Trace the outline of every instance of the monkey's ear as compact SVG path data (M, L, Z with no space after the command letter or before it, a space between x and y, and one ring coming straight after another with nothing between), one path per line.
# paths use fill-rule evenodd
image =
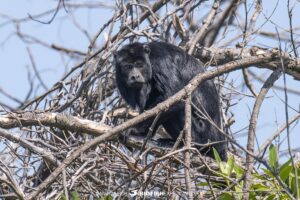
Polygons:
M146 45L143 45L144 52L148 54L151 52L151 51L148 45L144 44Z
M113 62L112 62L114 65L119 62L120 57L117 51L114 51L113 54Z
M113 54L113 58L114 62L118 62L118 61L120 58L119 53L116 51L114 51Z
M113 53L113 58L116 59L118 55L118 54L115 50Z

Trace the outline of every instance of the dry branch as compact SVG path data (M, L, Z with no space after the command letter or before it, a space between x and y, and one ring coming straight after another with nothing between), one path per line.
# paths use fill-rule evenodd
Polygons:
M194 56L198 58L203 62L209 64L207 65L216 66L236 60L250 59L256 56L264 56L267 58L272 58L271 60L267 60L264 62L253 64L255 66L261 68L267 68L273 71L279 66L281 65L281 58L283 59L286 69L286 73L290 75L295 79L300 80L300 59L294 57L287 53L281 52L276 48L269 50L254 46L250 48L217 48L213 47L209 48L205 47L198 47L195 52Z
M85 133L91 135L98 136L106 132L112 128L106 125L98 123L90 120L88 120L78 117L67 115L56 113L45 112L45 113L26 112L24 113L18 113L20 114L15 113L10 115L4 115L0 116L0 127L2 128L9 129L18 127L22 128L28 126L46 126L59 128L63 130L68 130L68 131Z

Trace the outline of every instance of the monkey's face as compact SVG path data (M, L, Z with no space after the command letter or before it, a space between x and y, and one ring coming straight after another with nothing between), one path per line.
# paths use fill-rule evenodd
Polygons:
M149 73L147 69L149 68L143 61L139 60L133 63L123 63L122 67L121 65L121 69L123 76L123 77L126 81L127 86L132 87L140 87L144 84L148 82L150 78L149 75Z
M128 45L116 53L114 57L116 66L116 77L117 81L121 84L126 84L127 87L132 88L141 88L142 86L150 81L152 77L152 70L148 55L150 53L150 49L144 50L148 47L140 46L132 46Z

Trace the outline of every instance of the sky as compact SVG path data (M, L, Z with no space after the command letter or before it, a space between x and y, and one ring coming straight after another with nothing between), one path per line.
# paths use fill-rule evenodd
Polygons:
M69 60L56 52L42 46L33 44L27 44L15 35L15 28L13 24L4 24L7 20L0 16L0 69L1 69L0 78L0 88L23 101L29 89L27 69L33 74L33 70L26 47L30 48L35 60L35 63L40 73L48 88L49 88L61 78L67 70L82 60ZM21 32L30 34L37 37L47 44L54 44L72 49L79 50L83 52L87 52L89 41L85 35L71 21L75 21L89 31L92 37L98 31L99 27L111 17L113 13L113 9L90 9L82 9L74 12L73 16L66 14L65 10L61 9L52 23L47 25L30 20L21 24ZM272 89L268 94L263 104L258 121L259 121L256 134L258 143L261 145L268 137L276 131L278 127L285 123L284 92ZM57 6L57 1L51 0L7 0L0 3L0 15L8 15L18 19L27 18L28 14L33 15L37 14ZM275 27L279 27L279 32L288 29L287 1L283 0L278 1L268 0L263 0L263 13L258 19L258 25L262 25L262 30L269 31L274 31ZM245 130L238 132L248 126L255 98L246 97L241 99L237 96L233 98L232 102L237 103L232 109L236 121L232 128L233 132L238 133L237 141L243 145L246 145L246 137L240 137L248 132ZM299 95L289 94L288 99L289 106L293 109L289 109L289 118L296 114L295 110L299 111ZM300 127L298 124L291 126L291 135L292 147L296 148L300 146ZM278 42L265 38L254 38L252 45L262 46L266 48L278 47ZM288 87L300 90L300 83L287 76L287 85ZM299 27L300 9L298 4L294 9L294 25ZM238 86L241 81L241 72L235 72L231 74L231 78ZM258 74L266 78L270 73L269 71L252 69ZM1 94L0 101L12 105L16 105ZM257 91L260 91L261 83L253 81ZM276 82L276 85L283 85L283 77ZM285 150L287 147L285 139L280 150ZM98 41L99 46L105 40L102 35ZM39 94L44 91L41 86L34 94ZM51 15L46 16L38 19L47 21ZM75 3L83 3L88 1L80 0L75 1L69 1ZM267 16L271 16L271 20L265 23ZM101 1L111 5L113 1ZM282 48L288 47L286 43L283 43ZM243 92L250 94L246 88ZM299 41L299 35L295 35L297 40ZM297 1L291 1L292 6ZM285 137L284 133L281 137L281 139Z

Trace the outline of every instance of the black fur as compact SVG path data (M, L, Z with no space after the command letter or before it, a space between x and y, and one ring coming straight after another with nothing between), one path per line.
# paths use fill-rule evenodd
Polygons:
M124 46L122 49L115 53L116 77L117 86L122 96L129 105L141 112L152 108L169 97L173 95L185 86L197 74L204 72L203 64L174 45L162 42L152 42L147 44L135 43ZM193 111L192 120L192 137L194 142L200 144L205 144L208 142L221 142L213 146L218 150L222 160L226 159L227 144L223 135L207 120L207 115L220 128L220 114L218 96L215 86L212 80L208 80L201 84L192 94ZM184 103L180 102L172 107L160 117L157 126L162 125L170 135L173 141L176 140L184 125ZM153 118L131 129L130 133L146 135L153 120ZM200 151L213 158L213 153L211 148Z

